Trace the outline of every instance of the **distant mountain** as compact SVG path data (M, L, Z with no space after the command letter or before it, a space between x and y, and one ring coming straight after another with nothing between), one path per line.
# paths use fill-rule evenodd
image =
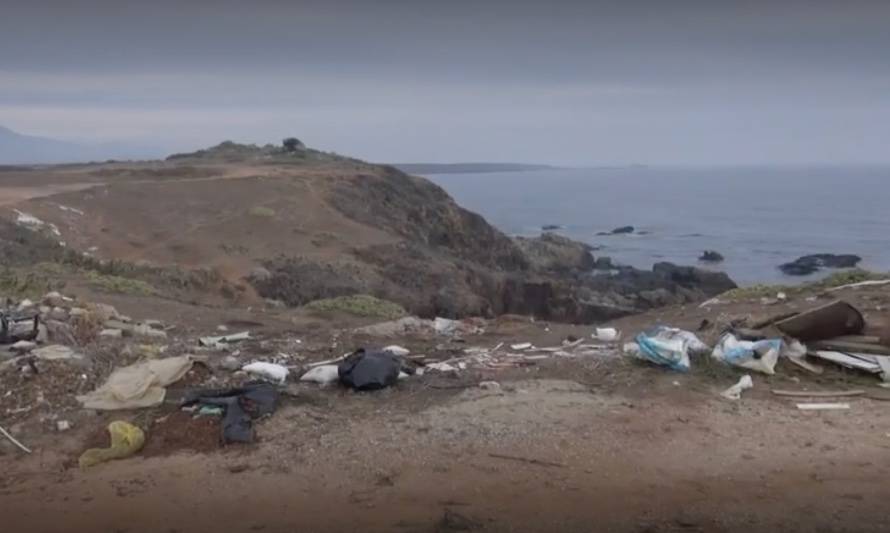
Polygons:
M411 174L438 174L471 173L511 172L524 171L547 170L560 168L548 165L509 163L451 163L447 164L429 163L404 163L391 165L402 171Z
M70 163L96 161L102 161L110 159L138 159L155 158L161 155L161 151L153 148L130 145L123 143L108 143L96 145L85 145L48 138L21 134L0 125L0 165L29 164Z

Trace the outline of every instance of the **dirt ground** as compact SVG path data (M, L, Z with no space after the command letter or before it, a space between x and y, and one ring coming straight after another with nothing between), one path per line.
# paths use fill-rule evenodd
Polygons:
M256 444L220 447L214 441L214 423L184 415L173 406L114 415L82 413L71 432L29 435L34 454L27 456L5 450L0 456L2 519L9 531L118 531L125 532L260 531L696 531L888 531L890 514L886 513L890 412L875 378L832 368L817 377L782 361L775 376L753 375L755 387L734 403L718 395L742 373L697 360L690 374L679 374L629 360L612 351L597 357L546 360L528 368L467 370L455 377L433 374L410 378L391 389L367 394L291 382L279 411L258 423ZM420 354L528 340L544 347L571 335L589 335L591 327L549 324L508 317L490 324L485 334L454 342L418 337L372 339L312 326L305 318L291 322L289 334L267 325L267 337L303 336L308 360L323 359L326 343L403 344ZM149 428L146 448L139 456L80 470L74 460L87 447L101 444L104 424L120 417ZM775 397L770 389L833 390L865 387L869 397L850 398L848 411L804 412L795 409L795 399ZM672 308L660 312L660 320L698 323L716 309ZM875 292L843 295L861 305L872 323L883 316ZM640 315L618 323L629 332L659 318ZM171 398L200 379L187 378L170 390ZM745 305L723 306L726 315L748 314ZM484 390L477 383L499 381L501 390ZM203 320L224 320L212 310Z

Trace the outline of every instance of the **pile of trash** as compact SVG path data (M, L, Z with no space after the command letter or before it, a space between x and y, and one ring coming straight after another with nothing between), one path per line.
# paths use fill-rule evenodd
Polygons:
M728 365L773 376L778 360L784 359L814 374L821 374L825 368L819 363L829 363L879 376L890 387L890 339L864 335L866 323L862 313L852 305L842 300L835 301L801 312L780 314L747 327L742 324L730 324L722 331L713 347L701 341L695 333L675 328L660 326L641 333L623 347L624 354L681 372L690 371L695 357L710 357ZM727 397L737 397L743 389L750 388L750 378L736 387Z

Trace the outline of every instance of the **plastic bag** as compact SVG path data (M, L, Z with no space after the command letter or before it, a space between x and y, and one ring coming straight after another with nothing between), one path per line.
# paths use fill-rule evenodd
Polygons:
M614 342L619 340L621 335L621 331L614 328L596 328L594 333L590 336L594 339L606 342Z
M750 375L746 374L740 378L738 382L721 393L721 396L730 400L740 400L742 391L753 388L753 381Z
M340 380L343 385L358 390L375 390L388 387L396 383L399 378L401 367L401 361L389 352L377 351L366 351L361 349L350 356L339 364L338 371Z
M129 457L141 450L145 441L145 433L139 428L123 421L114 421L109 424L108 429L110 435L111 443L110 448L94 448L86 450L79 458L79 467L86 468L107 461Z
M741 341L731 334L725 334L711 353L714 358L732 365L772 375L775 373L775 367L783 344L781 339L770 339L753 342L749 341Z
M690 369L690 354L706 353L710 348L698 339L693 333L676 328L662 327L657 327L647 332L636 335L636 347L625 345L625 351L637 357L661 366L665 366L678 371L685 372Z
M263 362L256 362L244 366L241 369L249 374L281 384L285 382L289 373L288 368L278 364Z
M338 365L322 365L311 369L300 377L300 381L317 383L321 385L326 385L337 382L339 380Z

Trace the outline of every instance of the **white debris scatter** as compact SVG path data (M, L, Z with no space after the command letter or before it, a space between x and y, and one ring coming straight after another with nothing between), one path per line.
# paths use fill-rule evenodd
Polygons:
M58 204L59 209L66 212L71 212L76 214L82 216L85 214L82 210L60 204Z
M383 347L383 351L389 352L396 356L402 357L406 356L410 354L410 350L401 346L395 345L391 345L384 348Z
M17 216L16 223L21 226L35 231L48 230L57 237L61 237L61 233L56 225L44 221L30 214L18 210L14 210Z
M265 362L255 362L244 366L242 370L252 375L278 383L284 383L289 373L288 368L282 365Z
M742 391L753 388L753 381L750 375L745 375L740 378L738 382L721 393L721 396L730 400L740 400Z

